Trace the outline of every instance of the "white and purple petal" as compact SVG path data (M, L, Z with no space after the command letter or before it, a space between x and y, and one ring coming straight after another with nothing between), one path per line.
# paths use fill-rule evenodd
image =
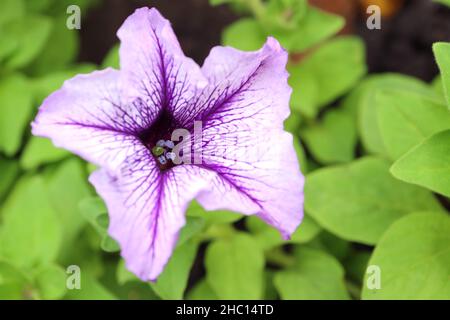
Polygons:
M300 171L291 135L283 130L283 123L289 114L289 99L291 90L287 82L288 74L286 70L287 54L275 39L269 38L264 47L257 52L243 52L227 47L217 47L212 50L202 69L210 82L215 84L213 88L216 92L207 104L196 106L196 119L203 122L203 166L218 173L211 190L203 192L199 197L199 201L208 210L229 209L247 214L256 214L275 227L287 238L293 233L302 220L303 214L303 189L304 179Z
M172 113L178 110L183 110L199 89L203 88L207 83L198 65L191 59L185 56L171 27L170 22L166 19L154 8L140 8L127 18L119 30L117 34L121 42L120 49L120 69L126 85L128 94L144 99L146 103L151 104L160 109L165 109Z
M161 173L150 154L148 157L142 156L130 161L123 169L120 176L112 176L106 171L101 169L93 173L90 178L90 182L94 185L98 194L104 199L108 209L110 220L108 233L120 243L121 255L125 260L127 268L144 281L154 281L162 271L169 259L176 244L179 232L185 223L185 212L189 203L197 196L199 192L207 187L211 178L211 173L192 166L178 166L168 171Z
M102 71L96 71L90 74L77 76L65 82L62 88L53 93L45 99L32 126L32 133L35 135L50 138L56 146L67 149L89 161L112 170L117 169L127 157L135 153L140 144L139 140L136 136L138 132L151 125L156 118L158 112L138 99L129 101L121 89L119 70L107 69Z
M286 239L301 222L303 214L303 177L300 172L292 141L292 136L283 130L283 123L289 114L289 100L291 89L287 83L287 54L275 39L270 38L261 50L254 52L243 52L227 47L215 47L201 68L184 55L169 23L156 9L141 8L128 18L117 33L121 41L120 54L121 71L110 69L76 77L65 82L62 88L45 99L33 124L33 134L51 138L55 145L69 150L102 167L91 176L90 180L106 203L110 217L109 232L119 243L128 268L144 280L154 280L161 273L173 250L180 230L185 222L184 213L189 202L195 197L208 210L229 209L247 214L256 214L280 230ZM193 149L201 147L203 164L160 165L151 150L163 141L165 146L173 129L184 128L192 130L195 121L202 121L202 140Z

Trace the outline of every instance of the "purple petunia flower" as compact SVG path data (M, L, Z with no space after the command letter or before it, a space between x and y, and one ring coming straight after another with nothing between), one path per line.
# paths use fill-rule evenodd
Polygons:
M286 70L287 54L275 39L269 37L263 48L255 52L242 52L229 47L214 47L201 68L190 59L185 57L169 23L156 9L140 8L128 18L117 32L121 42L120 53L120 70L108 69L74 77L44 101L32 126L33 135L51 138L56 146L64 148L101 167L89 179L105 202L110 216L109 234L118 241L128 269L144 280L156 280L169 259L176 243L179 231L185 223L185 211L190 201L195 198L207 210L227 209L249 215L255 214L279 230L287 239L301 222L303 214L303 177L300 173L291 135L283 130L283 123L289 114L289 101L291 90L287 83L288 74ZM194 142L177 155L173 132L181 128L195 137L179 139L185 142ZM200 156L200 161L177 161L187 149ZM201 124L201 138L194 131L195 124Z

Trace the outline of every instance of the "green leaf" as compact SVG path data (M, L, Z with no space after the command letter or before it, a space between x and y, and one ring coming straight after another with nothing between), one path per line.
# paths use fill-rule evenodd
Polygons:
M129 271L126 267L125 260L121 259L118 264L117 268L116 273L117 282L121 285L122 285L128 282L133 281L139 280L140 281L133 273Z
M448 107L450 108L450 43L435 43L433 46L433 50L438 64L440 69L443 82L443 85Z
M100 0L52 0L52 4L51 5L48 9L48 13L54 16L60 15L62 12L65 13L67 9L68 6L72 5L76 5L81 8L80 9L82 13L88 12L89 8L97 6L100 2ZM39 1L37 0L30 0L33 1ZM43 1L47 1L49 0L45 0Z
M367 268L368 263L371 256L371 252L367 251L359 251L351 254L344 262L347 273L347 277L355 281L359 284L361 284L365 275Z
M12 74L12 75L5 77L0 80L0 151L1 151L10 156L16 153L20 146L24 130L28 126L32 111L33 111L32 98L29 85L26 79L22 76L18 74Z
M343 163L351 161L354 157L357 137L356 132L356 128L354 116L346 110L340 109L336 109L328 111L322 120L306 127L301 131L301 135L315 159L324 164Z
M418 93L429 94L430 91L427 85L421 81L412 77L398 74L388 74L370 76L357 87L348 98L350 103L355 103L358 111L358 128L365 149L371 153L375 154L386 155L387 151L380 133L379 124L377 117L377 106L375 98L379 91L387 88L393 89L406 90Z
M105 234L102 239L101 242L101 246L102 250L106 251L111 253L120 251L120 247L117 241L111 237L107 234Z
M45 44L50 34L52 25L52 21L47 17L36 15L28 15L20 19L16 19L8 23L4 26L4 30L6 33L14 35L18 42L17 47L12 54L5 62L6 67L10 69L15 69L24 67L34 60L44 47Z
M37 288L39 292L39 296L43 299L53 300L62 298L66 292L66 279L67 277L64 269L59 266L54 264L50 264L40 268L34 278Z
M450 7L450 0L432 0L434 1Z
M8 33L3 29L0 28L0 67L3 63L3 60L13 53L15 51L19 44L19 40L14 37L14 36Z
M231 223L236 221L242 218L242 215L237 213L225 210L207 211L195 200L190 203L186 215L192 217L198 217L204 219L206 225L227 223Z
M301 115L295 112L291 112L288 118L285 120L284 125L285 130L293 134L294 136L297 135L299 129L302 122Z
M351 247L350 242L338 237L331 233L323 230L309 245L318 249L323 250L334 256L334 257L340 261L343 261L348 255L350 251Z
M94 228L101 238L100 246L104 251L112 253L120 251L120 246L116 240L109 236L108 231L109 222L109 218L106 207L102 199L96 196L94 197L89 197L82 199L79 203L79 208L81 212L84 217Z
M14 182L19 172L19 167L16 161L2 158L0 158L0 202L7 193Z
M450 216L440 213L424 212L411 214L399 220L388 229L379 242L368 264L380 267L381 283L381 289L369 289L367 285L370 280L370 274L366 274L365 283L362 295L362 299L399 299L403 300L422 299L439 299L446 300L450 299Z
M302 145L300 141L295 134L293 137L294 150L295 149L297 156L298 162L299 160L300 168L302 173L305 174L308 172L308 164L307 157L304 150Z
M179 237L177 244L178 247L196 235L203 229L205 225L205 221L203 218L199 217L187 217L185 226L181 229Z
M74 300L114 300L118 298L106 289L93 275L85 271L84 272L82 267L80 271L81 278L80 283L82 288L69 290L68 289L65 299Z
M307 4L307 0L272 0L267 2L267 4L264 8L264 16L262 21L267 23L266 29L271 30L279 30L292 31L296 29L298 25L302 20L305 16L309 8Z
M198 247L198 243L193 240L188 240L177 247L163 272L158 278L156 282L150 284L153 290L163 299L182 299L187 285L191 267L195 259ZM135 275L126 268L125 262L122 258L117 268L116 275L118 283L122 285L129 282L139 280Z
M272 35L280 41L283 47L284 47L291 52L301 52L318 44L337 33L345 25L345 19L341 16L328 13L310 6L309 5L303 17L298 23L296 27L291 30L268 30L268 34Z
M84 171L82 162L78 159L72 158L62 163L52 172L48 172L46 176L47 194L50 200L52 206L57 214L59 219L62 223L64 232L64 243L63 252L70 250L76 237L79 233L85 222L78 207L79 202L91 194L90 188L87 182L86 175Z
M32 12L39 12L41 13L45 11L49 8L49 6L53 4L54 0L25 0L25 3L27 11Z
M106 231L106 227L100 222L101 220L100 216L107 214L107 209L103 201L100 197L96 196L87 197L79 202L79 208L82 215L96 230L99 234L103 235Z
M389 171L389 162L373 157L366 157L346 165L329 167L315 171L307 176L305 188L305 209L322 227L344 239L369 244L375 244L391 223L410 212L426 210L441 210L440 205L430 192L418 187L404 183L392 177Z
M288 70L290 74L288 81L290 85L293 89L291 97L291 107L294 111L306 116L308 118L314 118L318 112L317 108L319 93L318 83L313 72L304 71L304 69L299 65L288 65Z
M404 90L382 90L376 97L378 122L382 139L386 148L387 154L392 159L397 159L413 147L421 142L434 133L450 128L450 112L440 101L428 96Z
M20 159L21 167L27 170L33 169L43 164L45 164L58 161L68 156L69 154L66 150L55 147L49 139L40 137L32 136L26 146Z
M206 252L205 263L207 274L206 276L208 283L220 299L261 299L263 295L263 287L264 277L263 273L264 267L264 254L258 243L253 238L246 234L242 233L238 233L230 238L218 240L211 243L208 247Z
M57 213L52 207L48 199L44 181L40 176L28 176L20 179L1 209L1 213L3 220L0 231L0 255L19 266L29 267L54 261L62 245L63 233L63 229Z
M102 68L113 67L111 68L119 69L120 65L119 56L119 44L115 44L108 52L103 61L101 65Z
M176 248L173 254L165 268L155 283L151 283L152 289L163 299L182 299L186 288L191 268L197 253L198 243L192 240L190 240Z
M320 47L308 56L299 64L289 66L290 75L289 82L294 91L291 101L293 108L299 110L307 116L313 118L322 107L333 101L353 87L357 82L366 72L365 57L363 41L356 37L339 37L328 42ZM306 91L306 97L301 96L302 88ZM300 93L295 94L296 90Z
M77 30L69 30L66 25L67 15L63 15L54 19L51 30L43 49L40 53L34 60L33 64L31 66L31 72L35 75L40 74L45 75L57 70L62 70L76 59L78 51L79 43Z
M344 270L337 260L331 256L321 251L305 247L297 250L296 255L297 265L290 269L283 271L277 272L274 279L274 283L282 299L291 300L343 300L350 299L344 283Z
M444 92L442 76L441 75L437 75L433 81L432 80L431 86L433 90L445 99L445 92Z
M193 288L187 293L187 299L190 300L218 300L218 298L205 279L201 279L201 280L197 282Z
M237 0L209 0L210 5L215 6L216 6L228 3L237 2Z
M0 260L0 300L14 300L27 299L33 298L32 286L31 282L23 272L12 264L4 260Z
M287 241L283 240L279 232L274 227L270 226L266 223L256 216L251 216L246 218L246 225L251 233L253 234L254 238L261 246L265 250L267 250L284 243L306 243L313 239L320 231L320 228L314 220L307 215L305 215L301 224L293 234L290 240Z
M222 38L222 42L224 45L233 47L238 49L243 50L251 51L260 49L266 40L266 36L261 28L260 24L255 20L251 18L245 18L237 21L231 24L223 31Z
M25 12L25 8L24 4L22 0L3 0L2 3L2 9L0 12L0 26L1 26L10 21L19 18L23 16Z
M450 130L446 130L432 136L411 150L401 158L395 162L391 169L391 173L397 178L404 181L422 186L446 196L450 198L450 163L449 159L450 155Z

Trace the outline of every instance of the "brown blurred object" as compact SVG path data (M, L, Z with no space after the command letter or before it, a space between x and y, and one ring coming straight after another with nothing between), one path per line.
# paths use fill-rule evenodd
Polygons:
M403 6L405 1L403 0L359 0L361 7L362 13L367 15L366 11L368 7L372 5L376 5L380 7L381 11L381 15L384 17L391 17L397 13L402 7Z
M342 16L346 19L346 23L345 27L341 30L339 34L351 34L354 30L353 26L356 19L358 15L358 5L357 0L309 0L310 4L327 12L336 14Z

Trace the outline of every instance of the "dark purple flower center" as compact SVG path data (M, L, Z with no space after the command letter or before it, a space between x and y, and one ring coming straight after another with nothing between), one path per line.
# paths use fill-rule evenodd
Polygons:
M173 151L174 146L174 142L171 141L171 136L173 131L176 127L176 122L172 115L167 111L163 110L151 127L141 132L138 137L143 144L149 149L161 171L167 170L175 166L173 160L175 155Z

